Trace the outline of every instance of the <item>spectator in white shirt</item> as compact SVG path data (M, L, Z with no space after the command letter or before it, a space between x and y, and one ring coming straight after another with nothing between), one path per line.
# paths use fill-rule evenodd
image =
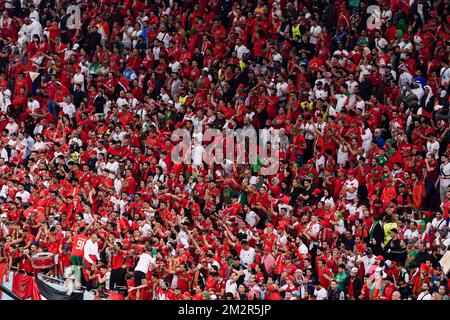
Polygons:
M148 237L150 235L151 227L148 223L146 223L144 219L140 219L139 221L138 219L139 230L140 234L144 237Z
M348 173L348 178L345 182L343 188L344 191L346 191L346 199L350 201L353 201L357 195L359 184L358 180L355 177L355 171L351 169Z
M432 296L429 291L429 288L428 283L424 282L422 285L422 290L420 294L418 295L417 299L418 301L423 300L432 300Z
M310 31L311 35L310 39L310 43L314 44L315 45L318 43L319 37L322 31L322 30L321 26L318 25L316 20L311 20L311 24Z
M36 112L40 107L40 105L38 101L31 96L28 99L27 106L28 108L31 112L31 114L35 114Z
M188 231L186 225L182 224L180 228L180 226L175 226L175 228L176 232L179 227L178 235L177 233L176 239L177 245L181 244L186 250L189 248L189 236Z
M18 125L10 115L8 118L8 122L5 128L6 129L7 129L9 134L17 132L19 130L19 126Z
M237 56L237 58L242 59L244 55L250 52L250 51L246 46L242 44L242 40L239 38L237 39L236 40L236 44L235 49Z
M24 186L23 184L19 184L18 187L18 192L16 194L16 198L20 197L22 203L28 203L28 201L30 197L30 193L26 190L25 191Z
M427 149L427 153L432 154L437 160L439 157L439 153L440 145L438 141L437 140L435 135L430 134L430 135L426 144Z
M445 230L447 227L447 221L443 219L443 216L441 212L440 211L436 212L436 217L432 219L431 226L433 230Z
M237 280L239 279L239 275L235 274L237 273L233 273L229 276L231 277L226 281L225 290L226 293L230 293L234 296L236 296L237 292Z
M137 289L146 279L146 275L148 271L153 269L156 259L152 256L151 252L152 248L150 242L147 242L145 247L147 252L142 253L139 257L137 264L134 270L135 287L130 288L129 291ZM137 293L137 299L141 295L139 290ZM144 282L145 287L148 285Z
M315 283L314 297L315 295L317 301L318 300L327 300L328 296L327 290L321 286L319 282L317 280Z
M404 233L404 239L408 241L408 243L414 244L419 240L420 236L420 234L417 229L417 223L413 221L411 221L409 227Z
M93 264L96 265L97 263L100 259L98 248L98 241L97 243L98 238L96 234L94 233L93 233L90 238L90 239L86 241L84 248L84 252L83 259L85 263L86 261L89 265Z
M72 99L70 96L66 96L65 98L64 96L64 101L58 105L61 107L61 108L64 114L68 115L70 119L73 119L75 115L76 111L75 105L72 103Z
M108 161L103 170L109 173L109 177L113 179L116 177L117 172L119 168L119 164L116 160L112 155L110 155Z
M75 85L78 84L81 86L81 91L85 91L85 85L84 87L85 78L83 74L80 66L77 66L76 69L76 73L73 77L72 82L74 86L73 87L75 90Z
M298 251L301 255L305 257L308 253L309 251L307 247L303 242L302 238L299 237L297 241L297 247Z
M243 241L242 244L243 246L240 252L240 259L242 264L247 267L249 265L254 262L255 253L255 249L249 246L249 245L248 241Z
M33 5L31 6L30 7L30 12L29 16L30 20L39 21L39 13Z

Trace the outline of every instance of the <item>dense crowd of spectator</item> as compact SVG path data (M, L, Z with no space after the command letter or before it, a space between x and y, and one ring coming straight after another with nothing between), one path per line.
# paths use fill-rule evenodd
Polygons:
M449 280L440 261L450 246L450 163L449 159L450 3L444 0L241 0L104 0L90 1L2 0L0 23L0 262L33 275L43 270L34 268L33 258L41 252L53 253L56 265L45 271L59 279L74 271L81 285L103 297L116 292L130 299L343 300L448 300ZM271 131L280 128L280 167L276 175L260 175L265 163L241 164L174 163L170 155L176 143L170 136L175 129L186 129L198 137L206 129L232 130L245 127ZM202 152L205 141L193 147Z

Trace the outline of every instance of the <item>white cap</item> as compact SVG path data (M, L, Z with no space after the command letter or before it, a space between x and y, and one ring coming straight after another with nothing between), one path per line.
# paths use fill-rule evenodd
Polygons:
M354 267L351 269L351 272L355 273L358 272L358 268Z
M0 216L0 218L7 218L8 217L6 213L2 213Z
M203 70L201 71L204 71L209 72L209 68L205 67L201 69Z
M79 48L79 44L77 43L75 43L72 48L72 50L77 50Z

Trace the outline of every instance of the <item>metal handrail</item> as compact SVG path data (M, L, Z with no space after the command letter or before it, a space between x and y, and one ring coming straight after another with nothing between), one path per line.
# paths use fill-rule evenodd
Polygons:
M62 280L58 278L54 278L44 274L41 272L37 272L37 276L38 275L45 279L43 280L48 280L55 281L62 285L64 284L64 280ZM21 271L25 271L13 266L11 266L10 270ZM85 291L87 287L81 286L80 289L76 289L79 290L81 289Z
M24 299L20 297L15 294L10 290L5 287L6 286L0 285L0 291L6 294L12 298L12 299L17 300L24 300Z
M59 282L59 284L63 285L65 281L58 278L54 278L44 274L38 271L37 276L41 277L44 280L51 281L55 281ZM10 296L14 299L15 299L12 295L16 296L11 292L11 291L4 287L5 286L0 285L0 290L4 292ZM87 289L85 286L81 286L80 289L75 289L75 291L81 291L81 290L86 293ZM123 290L129 288L126 286L116 286L115 289ZM10 270L19 271L23 271L15 266L11 266ZM19 297L15 296L18 298L15 300L24 300Z

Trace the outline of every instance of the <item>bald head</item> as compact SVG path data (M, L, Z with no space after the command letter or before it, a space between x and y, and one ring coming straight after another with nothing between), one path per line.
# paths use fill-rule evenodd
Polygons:
M394 291L392 295L392 300L401 300L401 295L399 291Z

